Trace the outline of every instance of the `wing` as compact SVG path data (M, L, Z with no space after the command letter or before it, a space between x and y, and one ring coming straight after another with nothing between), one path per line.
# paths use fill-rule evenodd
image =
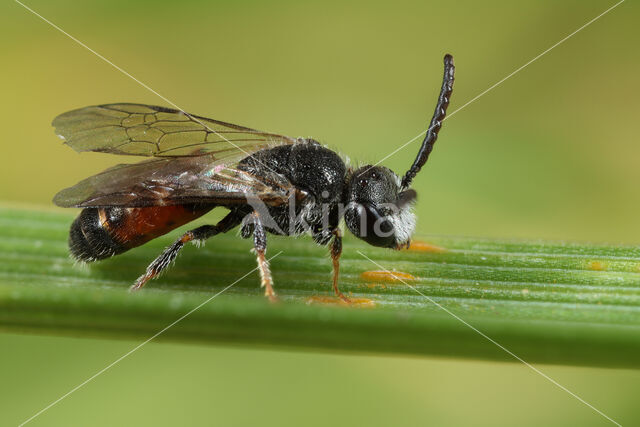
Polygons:
M121 164L106 170L99 174L85 179L74 186L60 191L53 200L56 205L63 207L106 207L111 206L134 207L177 205L191 203L204 203L225 205L244 204L259 200L269 205L279 205L289 200L290 195L296 195L296 190L286 178L276 173L271 173L266 177L257 177L241 170L230 167L219 161L213 161L207 156L197 156L146 160L136 164Z
M65 143L78 152L90 151L153 157L171 157L211 155L214 160L237 159L269 146L295 143L296 139L281 135L269 133L186 113L182 111L156 106L122 103L86 107L61 114L53 120L56 133Z

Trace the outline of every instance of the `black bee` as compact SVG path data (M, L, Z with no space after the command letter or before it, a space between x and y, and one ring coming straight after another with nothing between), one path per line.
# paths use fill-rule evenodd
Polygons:
M186 232L154 260L131 288L139 289L169 266L186 242L200 242L241 225L241 237L253 239L265 295L271 299L275 297L271 275L266 257L266 232L289 236L308 232L319 245L329 245L333 264L333 287L336 294L346 300L338 288L339 263L342 247L339 223L343 217L350 232L372 245L397 249L408 246L415 227L415 217L411 210L417 193L408 186L427 160L438 135L453 90L454 68L452 55L444 56L444 78L434 115L415 161L402 179L387 167L367 165L354 170L347 167L339 155L311 139L290 137L264 132L163 107L124 103L86 107L65 113L52 121L57 133L73 150L153 157L138 163L117 165L60 192L52 199L57 206L84 208L70 228L69 246L72 256L81 261L90 262L114 256L145 243L203 215L217 207L226 207L229 213L215 225L205 225Z

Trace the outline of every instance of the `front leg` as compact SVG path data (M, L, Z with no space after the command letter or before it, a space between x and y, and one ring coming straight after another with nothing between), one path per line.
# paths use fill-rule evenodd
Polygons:
M332 241L330 245L330 254L332 259L333 269L333 287L335 294L345 302L350 302L349 298L344 295L339 289L338 283L339 277L339 259L341 255L342 251L342 234L340 229L336 228L333 232L333 237Z
M277 300L273 287L273 282L268 262L266 259L266 251L267 247L266 232L257 212L253 212L252 216L254 243L254 248L257 256L257 260L261 278L261 286L265 288L265 295L272 302Z

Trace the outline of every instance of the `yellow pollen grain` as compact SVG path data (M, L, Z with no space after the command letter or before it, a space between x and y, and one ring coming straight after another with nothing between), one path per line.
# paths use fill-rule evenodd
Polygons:
M416 278L412 275L407 273L401 272L375 271L366 271L361 274L361 278L366 281L373 282L381 282L400 283L404 280L415 280Z
M386 286L382 284L372 283L368 283L360 286L364 286L368 288L369 289L386 289Z
M595 271L603 271L608 269L608 267L606 263L601 261L596 261L594 260L587 263L587 269Z
M446 252L446 249L426 242L418 241L412 241L408 249L404 249L408 251L420 252L437 253L441 253Z
M349 298L349 303L339 297L321 296L313 296L306 299L307 304L311 304L330 305L350 307L365 308L370 308L375 307L376 303L372 300L367 298Z

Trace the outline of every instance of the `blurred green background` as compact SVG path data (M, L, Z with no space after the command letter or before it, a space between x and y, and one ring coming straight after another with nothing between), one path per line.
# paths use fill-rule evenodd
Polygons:
M298 136L313 136L357 162L375 162L426 128L439 90L444 52L454 54L457 70L452 112L614 4L610 1L354 2L56 1L31 0L26 4L187 111L256 128ZM640 242L640 167L639 29L640 7L629 0L446 121L429 164L417 178L419 233L573 240L634 244ZM353 425L424 425L607 425L606 420L522 365L464 361L311 354L151 343L34 421L32 425ZM79 155L60 143L49 124L56 114L85 105L123 101L165 105L163 101L15 3L4 2L0 16L2 118L4 142L0 163L0 203L49 207L54 192L123 159L97 154ZM1 334L0 339L0 418L2 425L19 423L136 345L132 342ZM632 371L542 366L546 373L624 425L637 423L640 373ZM418 150L418 140L385 162L391 169L404 173Z

